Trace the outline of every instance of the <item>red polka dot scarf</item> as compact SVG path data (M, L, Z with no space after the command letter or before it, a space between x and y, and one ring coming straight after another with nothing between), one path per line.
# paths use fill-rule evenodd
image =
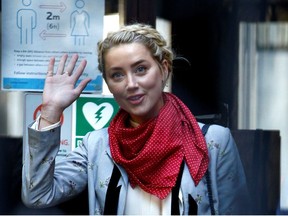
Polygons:
M207 171L209 159L207 147L199 126L194 116L181 100L171 93L164 93L165 104L160 111L158 116L135 128L129 127L129 114L121 108L112 121L108 129L111 153L114 160L119 164L124 167L129 177L129 180L132 187L139 185L143 190L160 198L164 199L171 191L176 182L180 168L181 162L185 159L192 177L196 186Z

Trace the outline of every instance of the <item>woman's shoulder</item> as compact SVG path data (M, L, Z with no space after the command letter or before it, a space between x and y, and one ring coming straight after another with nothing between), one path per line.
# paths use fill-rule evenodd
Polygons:
M222 136L226 134L227 135L229 135L231 132L229 128L227 127L221 126L223 125L213 124L208 124L209 127L208 128L206 134L209 135L213 134L214 136L217 135ZM202 129L203 129L204 125L208 125L200 122L198 122L199 127Z
M94 130L87 133L86 136L94 136L92 137L96 136L98 136L96 137L103 135L101 136L106 135L108 135L108 129L106 126L105 128Z
M220 150L220 148L224 149L228 149L232 148L233 149L235 145L234 142L235 142L232 136L231 131L228 127L225 127L221 125L215 124L209 124L209 127L205 135L205 139L208 146L208 149L212 147L218 148L216 149ZM204 125L203 123L199 123L201 130Z
M88 149L95 148L105 148L109 145L108 142L108 128L103 128L101 129L100 129L89 132L84 136L82 141L84 145L86 145Z

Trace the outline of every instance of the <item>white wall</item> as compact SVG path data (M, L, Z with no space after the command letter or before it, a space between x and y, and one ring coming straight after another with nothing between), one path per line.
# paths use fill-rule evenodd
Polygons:
M0 90L0 136L19 137L21 137L23 133L23 107L24 109L23 101L22 92L4 92ZM2 18L2 14L0 11L0 23L2 26L1 16ZM1 38L2 36L2 27L1 25L0 32ZM2 54L2 49L0 49L0 57ZM1 59L0 61L0 69L1 67ZM1 70L0 72L0 79L1 77ZM1 41L2 43L2 37L1 39L0 37ZM1 81L0 84L1 86Z

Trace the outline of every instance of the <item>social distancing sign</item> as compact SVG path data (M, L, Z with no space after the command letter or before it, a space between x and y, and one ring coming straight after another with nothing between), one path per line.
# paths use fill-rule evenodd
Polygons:
M84 90L85 93L90 92L101 94L103 81L102 75L98 69L97 56L97 42L103 38L103 27L105 7L105 0L52 0L16 0L3 0L1 3L2 12L1 16L2 20L1 33L2 38L1 51L6 54L1 56L1 90L6 90L42 92L44 85L47 70L47 66L51 57L55 57L56 61L59 61L62 55L67 53L70 59L75 52L79 55L79 62L85 58L87 62L86 69L79 79L81 80L89 76L92 80L88 84Z

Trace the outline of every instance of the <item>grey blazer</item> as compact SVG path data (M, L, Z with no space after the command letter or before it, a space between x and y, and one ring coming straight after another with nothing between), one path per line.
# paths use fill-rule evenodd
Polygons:
M117 214L123 214L124 210L127 191L129 182L127 174L121 166L115 164L111 156L108 139L108 132L106 128L90 132L83 138L82 144L71 152L64 158L55 162L55 158L59 149L61 126L57 127L48 131L41 132L28 127L28 145L24 147L23 167L22 178L22 199L25 205L32 208L40 208L53 206L76 196L88 186L89 202L89 214L103 214L104 212L106 195L114 165L120 170L120 177L117 185L120 186ZM247 201L247 190L245 174L243 168L236 144L229 129L218 125L211 125L205 137L210 157L209 170L211 184L213 205L215 209L215 214L242 214L245 208L241 205L243 201ZM197 213L202 215L207 214L211 214L206 178L203 178L196 187L185 163L180 186L182 194L182 202L179 203L180 215L189 215L189 196L192 197L197 204ZM202 127L204 125L200 122L198 126Z

